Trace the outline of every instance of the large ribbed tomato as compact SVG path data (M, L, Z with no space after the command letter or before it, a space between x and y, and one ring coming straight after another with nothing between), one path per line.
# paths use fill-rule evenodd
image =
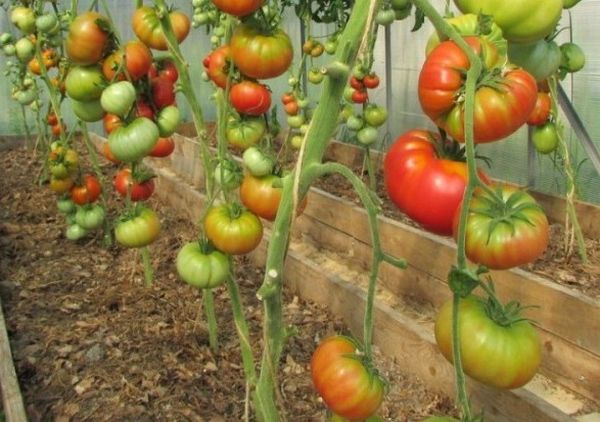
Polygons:
M223 205L214 206L209 209L206 215L204 223L205 234L210 241L214 244L216 248L225 253L235 255L248 253L257 247L261 240L263 235L263 227L259 218L251 212L241 209L238 205L222 204Z
M485 74L478 82L475 95L474 134L475 142L488 142L501 139L511 134L524 124L534 107L537 95L537 87L535 79L528 72L518 69L501 69L502 59L493 45L481 38L475 37L464 38L477 54L482 56ZM454 41L445 41L438 45L427 58L420 73L418 88L419 99L425 114L452 137L460 141L464 140L464 96L465 72L470 66L468 57Z
M78 184L72 187L70 192L72 201L79 205L83 205L91 203L97 200L101 193L102 188L96 176L88 174L84 176L81 184Z
M229 71L229 64L231 57L229 45L223 45L213 51L205 58L204 63L207 74L212 81L219 87L224 89L226 88Z
M148 6L143 6L135 10L132 19L132 23L133 31L140 40L149 47L158 50L168 50L167 42L155 9ZM183 12L175 10L169 13L170 22L177 40L180 44L186 38L189 32L191 23L189 18Z
M235 64L242 74L255 79L266 79L275 77L280 75L287 71L293 59L293 49L289 36L281 29L277 29L273 31L266 31L262 29L257 25L252 23L243 23L238 26L231 37L230 44L230 48L232 59Z
M141 174L143 175L136 174L132 178L131 169L127 168L123 168L115 175L114 184L115 189L122 197L126 197L129 193L131 201L143 201L148 199L153 194L155 187L152 175Z
M109 41L109 35L108 31L109 25L107 18L96 12L91 11L83 13L75 18L69 27L69 32L65 44L66 54L73 63L80 65L90 65L98 63L104 57Z
M235 16L241 17L246 16L252 13L262 6L263 0L212 0L212 2L216 7L222 11Z
M271 105L271 93L265 85L248 80L245 80L232 86L229 95L231 103L238 113L253 116L259 116L268 111Z
M454 215L462 200L468 177L467 165L463 162L443 158L439 155L443 150L442 142L438 135L424 130L415 129L405 133L396 140L387 153L384 164L384 175L386 188L391 200L399 209L428 230L441 235L452 235Z

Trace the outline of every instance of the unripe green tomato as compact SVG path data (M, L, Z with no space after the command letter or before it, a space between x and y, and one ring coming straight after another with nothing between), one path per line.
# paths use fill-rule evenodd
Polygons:
M566 70L571 73L576 72L580 70L584 67L585 63L585 54L579 45L574 43L568 42L560 45L560 50L562 54L561 64L560 66Z
M299 129L300 134L305 135L307 133L309 126L308 124L303 124Z
M352 71L352 74L356 79L361 80L366 76L367 72L361 64L356 64L358 65L355 65Z
M287 119L288 126L292 128L299 128L304 124L305 120L304 116L301 114L297 114L299 115L292 116L288 116Z
M199 25L204 25L210 22L210 19L208 13L199 13L193 15L193 22Z
M216 46L217 45L220 43L220 38L218 36L214 35L213 34L210 38L211 43Z
M388 115L387 110L383 107L378 106L373 104L369 104L366 108L364 112L364 118L368 125L375 127L378 127L384 124L387 120Z
M411 5L410 0L391 0L390 5L392 9L397 10L401 10Z
M245 166L252 175L256 177L262 177L271 174L274 166L272 159L266 155L261 151L257 148L251 146L244 151L243 156L243 162Z
M197 8L203 5L204 2L201 0L192 0L192 6L195 8Z
M383 26L387 26L394 22L395 18L395 11L392 9L380 9L376 15L375 19L376 23Z
M12 34L8 33L2 33L0 36L0 45L4 46L5 45L9 43L13 40Z
M29 77L25 77L22 82L23 86L27 88L33 86L34 82L33 78Z
M67 239L74 241L78 240L84 237L88 234L88 231L82 227L75 223L75 224L70 225L67 229L66 234Z
M412 8L412 4L409 4L408 6L402 9L395 9L395 16L396 20L403 20L409 16L410 16Z
M59 23L56 15L52 13L48 13L37 17L35 23L38 30L39 31L46 34L50 32L56 28Z
M290 77L288 80L288 85L290 85L292 87L297 86L299 82L297 78L295 77Z
M243 177L241 172L239 168L233 163L223 165L219 162L215 168L214 173L215 183L225 190L230 191L238 188L241 184Z
M65 197L57 200L57 206L60 212L66 215L66 214L70 214L74 212L76 208L74 203L71 199L70 197Z
M343 97L346 101L347 101L351 103L353 102L352 97L354 93L355 89L348 85L344 88Z
M362 116L350 115L346 121L346 125L350 130L357 131L363 128L364 124L364 120L363 120Z
M290 144L293 149L298 150L301 148L304 138L303 136L299 135L294 135L290 140Z
M311 68L308 73L308 81L314 84L319 84L323 81L324 77L324 75L319 69L315 68Z
M297 99L297 103L299 107L299 108L303 109L307 107L309 105L309 101L308 98L304 97Z
M324 48L326 53L331 55L335 54L335 53L337 49L338 43L337 41L329 40L324 43Z
M370 126L366 126L358 131L357 136L358 141L362 144L366 146L370 145L376 142L378 138L378 133L376 128Z
M35 13L33 9L27 7L17 6L12 9L11 12L10 19L13 24L23 32L29 34L34 33L36 28L35 23Z
M225 29L221 26L219 26L214 29L213 34L220 38L222 38L225 34Z
M345 104L340 112L340 116L341 118L345 123L354 113L354 108L351 104Z
M34 57L35 51L35 46L33 42L28 38L24 37L20 39L15 43L16 54L20 61L24 63L28 62Z
M14 44L8 44L4 46L3 47L3 51L6 56L11 56L15 55L16 51L16 48ZM7 65L8 67L8 64Z
M557 129L553 122L548 122L542 125L534 127L532 131L532 141L537 152L543 154L549 154L555 151L559 143L559 139Z

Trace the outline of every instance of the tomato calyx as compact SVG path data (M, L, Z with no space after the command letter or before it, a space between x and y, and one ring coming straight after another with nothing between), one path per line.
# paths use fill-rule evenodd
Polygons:
M488 269L484 266L480 266L474 270L471 268L460 268L453 265L448 275L448 283L452 292L459 295L460 297L464 298L470 295L473 290L481 284L480 275L488 272Z

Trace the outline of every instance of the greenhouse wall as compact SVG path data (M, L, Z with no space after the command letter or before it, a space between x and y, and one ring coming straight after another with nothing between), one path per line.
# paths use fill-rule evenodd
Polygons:
M404 21L394 23L390 28L389 42L385 42L384 29L381 29L375 54L375 69L385 82L370 99L381 104L386 105L386 95L390 96L389 125L382 130L383 148L399 135L410 128L421 127L435 129L431 121L422 112L417 98L417 86L419 71L424 59L425 44L433 28L427 23L418 32L411 32L414 22L412 17ZM597 23L600 0L586 0L573 9L571 13L565 12L561 23L563 27L572 27L572 38L587 52L586 68L563 81L563 86L596 146L600 149L600 121L597 117L600 104L600 41L596 35ZM487 170L492 176L520 184L527 185L529 172L526 127L522 129L508 139L479 147L479 154L493 159L493 167ZM195 87L208 120L214 119L214 108L210 96L213 88L200 77L202 70L202 60L210 50L210 42L203 27L192 31L182 47L195 79ZM572 131L566 130L574 161L578 167L578 177L581 199L600 204L600 178ZM563 193L564 186L560 163L555 162L555 156L536 156L533 172L536 181L532 187L543 192ZM4 99L0 115L0 135L24 134L24 125L21 107L15 102L10 100L11 83L3 76L0 80L0 94ZM106 0L107 5L123 39L133 38L130 21L135 1ZM286 28L292 38L301 39L301 28L298 19L289 17L286 21ZM281 76L271 86L277 99L287 88L287 76ZM12 31L6 12L0 8L0 32ZM333 29L324 25L308 29L314 36L324 36ZM190 15L192 11L191 1L174 1L174 5ZM391 60L391 74L389 80L384 80L386 49ZM558 37L559 44L569 39L571 33L566 29ZM189 119L189 112L186 102L181 99L179 104L185 117ZM32 129L36 126L32 113L28 109L28 124ZM442 0L433 0L440 10L444 9L446 2ZM75 124L73 115L67 111L67 121L70 126ZM0 68L4 68L7 58L0 54ZM326 61L327 57L315 59L315 67ZM90 1L81 1L80 10L89 7ZM94 124L91 130L102 131L100 124ZM313 94L318 94L320 86L311 87ZM341 133L340 138L348 138Z

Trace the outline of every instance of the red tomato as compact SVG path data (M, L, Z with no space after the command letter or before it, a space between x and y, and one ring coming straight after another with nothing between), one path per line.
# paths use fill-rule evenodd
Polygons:
M349 83L350 86L356 90L364 91L365 86L362 80L359 79L354 76L351 76Z
M101 192L101 186L97 178L93 175L88 174L84 176L82 185L76 185L71 188L71 198L76 204L80 205L84 205L93 202L97 200Z
M139 98L136 102L136 116L139 117L145 117L151 120L154 120L155 115L153 110L151 106L145 101Z
M378 87L380 83L380 81L379 77L375 74L367 74L363 79L364 86L369 89L373 89Z
M104 57L109 40L109 34L105 30L109 25L107 18L96 12L89 11L82 14L76 17L69 26L69 32L65 44L66 54L73 63L80 65L90 65L98 63ZM99 26L98 22L102 23Z
M293 48L289 37L283 30L278 29L268 34L258 26L248 23L239 24L234 32L230 41L231 55L233 61L242 74L255 79L266 79L278 76L286 72L292 62L293 56Z
M173 61L170 59L164 59L152 64L150 67L148 74L150 81L158 76L163 76L175 83L177 82L179 75L177 68Z
M131 170L128 168L124 168L116 174L114 181L114 186L116 190L122 197L126 197L129 189L130 191L130 197L131 201L142 201L146 200L151 196L155 188L153 178L147 178L144 180L137 180L131 176Z
M264 0L212 0L212 2L217 8L226 13L236 16L241 17L246 16L252 13L260 8Z
M336 335L323 340L313 354L311 361L311 374L315 388L326 404L334 413L352 421L363 421L376 413L383 400L385 389L384 381L375 371L368 368L360 359L356 344L347 337Z
M125 44L125 55L126 69L133 81L138 80L147 74L152 63L152 54L149 48L140 41L134 40ZM123 59L123 50L117 50L106 58L102 67L103 73L107 80L111 80L115 77L115 73L119 68ZM125 76L122 72L118 77L118 80L126 80Z
M228 45L223 45L212 52L207 56L206 65L207 73L210 79L219 87L225 89L227 82L229 70L229 66L231 58L230 49Z
M278 211L282 193L282 188L272 186L280 178L274 175L269 175L261 177L256 177L250 174L246 174L240 187L240 198L245 207L258 216L270 221L274 221ZM303 211L308 201L305 197L298 208L298 216Z
M55 113L53 112L49 112L47 116L47 121L48 125L52 126L58 123L58 119Z
M51 126L51 131L54 136L55 137L59 137L66 129L66 125L63 123L59 122L56 124Z
M239 113L254 116L258 116L268 111L271 105L271 95L266 86L252 81L246 80L232 86L230 90L230 101L232 105Z
M141 41L149 47L155 49L164 51L168 49L166 40L158 17L154 8L147 6L143 6L135 10L132 19L132 25L134 32ZM189 32L191 23L188 17L182 12L176 10L169 13L172 28L178 42L181 43L187 36Z
M552 105L552 101L550 95L545 92L538 92L536 102L533 110L528 117L527 124L534 126L538 126L542 125L547 122L549 118Z
M169 79L163 76L159 76L151 81L152 96L152 100L157 109L161 109L167 106L172 105L175 103L176 96L173 82Z
M103 126L106 133L106 134L110 134L113 130L123 125L123 123L119 116L112 114L108 113L107 112L103 118Z
M282 104L286 105L287 104L291 102L296 101L296 98L293 92L287 92L283 94L281 98Z
M384 176L386 189L391 200L400 210L427 230L437 234L448 236L452 235L454 215L462 200L468 177L468 172L466 163L440 157L437 151L442 149L442 143L438 135L424 130L414 129L400 136L392 145L386 155L384 163Z
M172 138L159 138L159 139L154 148L149 154L150 156L155 157L166 157L170 155L174 150L175 144Z
M446 41L439 44L426 59L420 74L418 88L420 102L425 114L452 137L460 141L464 141L464 95L460 95L465 83L464 73L470 66L467 55L452 41ZM474 130L476 142L488 142L501 139L511 134L524 124L535 105L537 90L535 79L528 72L518 69L509 71L502 76L498 75L492 78L498 87L490 87L490 80L476 89L475 102ZM484 68L488 75L500 66L502 60L495 47L486 40L476 37L465 37L465 41L472 47L475 52L483 57Z
M284 104L284 109L286 113L287 114L291 116L297 115L299 111L299 105L297 101L294 101Z
M355 89L352 93L352 101L355 103L360 104L365 103L368 99L368 94L366 90L357 90Z

